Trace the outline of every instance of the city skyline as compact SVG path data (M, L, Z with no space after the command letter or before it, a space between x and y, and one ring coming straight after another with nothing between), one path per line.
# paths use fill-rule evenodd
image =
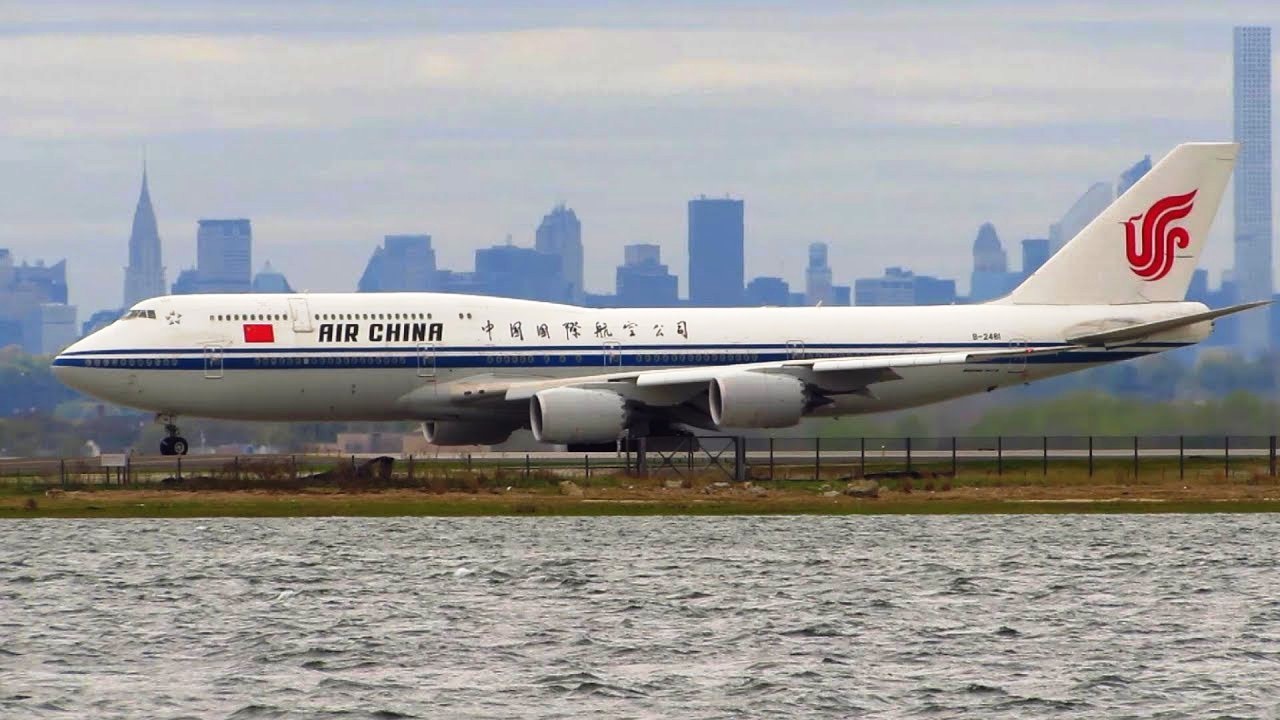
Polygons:
M424 11L376 2L358 12L336 4L321 19L268 10L265 17L192 1L145 14L113 5L32 7L8 19L11 43L0 49L0 65L15 79L0 125L6 148L0 176L12 189L0 202L7 229L0 243L22 258L69 258L69 283L83 312L117 304L140 147L148 147L151 189L171 274L194 265L195 220L205 217L252 217L258 257L270 257L299 290L350 290L348 267L363 264L380 237L397 232L430 232L444 267L467 267L474 251L510 236L531 245L537 218L564 198L584 220L587 292L606 290L627 244L657 243L688 294L683 203L701 193L747 198L745 277L779 276L802 288L807 244L825 241L840 282L905 264L921 274L957 277L967 293L968 240L981 221L993 221L1003 238L1039 237L1083 189L1148 153L1157 157L1181 140L1230 138L1232 27L1276 23L1280 12L1267 3L1072 6L1071 11L1011 3L976 3L961 10L910 3L853 11L827 3L749 12L729 5L574 8L572 25L559 14L483 6ZM1221 214L1204 264L1217 273L1232 265L1232 218Z

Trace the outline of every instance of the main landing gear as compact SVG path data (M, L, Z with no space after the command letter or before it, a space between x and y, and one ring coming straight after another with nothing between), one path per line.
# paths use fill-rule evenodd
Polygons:
M167 456L179 456L187 454L189 447L187 440L179 435L179 430L174 421L173 416L163 416L159 418L165 422L166 437L160 442L160 454Z

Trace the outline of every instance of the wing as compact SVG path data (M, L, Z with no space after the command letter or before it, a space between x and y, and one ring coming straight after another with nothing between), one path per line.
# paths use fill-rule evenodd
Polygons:
M531 379L527 376L482 374L449 384L450 399L456 403L502 402L509 403L525 402L542 390L565 387L609 390L632 402L652 407L671 407L687 403L705 392L711 380L735 373L783 374L798 378L814 391L827 395L855 393L870 395L874 384L902 379L897 370L925 366L958 366L1013 357L1062 352L1077 346L1067 344L1048 346L976 351L958 351L816 358L650 370L637 370L563 378Z

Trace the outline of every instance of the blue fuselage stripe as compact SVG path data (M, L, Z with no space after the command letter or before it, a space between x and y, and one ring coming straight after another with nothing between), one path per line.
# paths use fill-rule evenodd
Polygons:
M913 354L939 348L955 349L956 345L939 344L917 345L859 345L860 351L851 351L851 346L815 346L802 349L782 346L701 346L629 347L617 350L561 346L521 349L437 348L426 353L407 348L240 348L209 352L202 349L135 349L79 352L54 358L54 366L112 369L169 370L206 370L212 365L228 370L343 369L422 368L454 369L507 367L538 368L636 368L693 365L728 365L804 359L894 355L906 349ZM1064 344L1062 352L986 359L971 364L1077 364L1119 361L1158 352L1178 344L1154 343L1117 350L1072 350ZM970 345L962 346L976 351L990 350L992 346Z

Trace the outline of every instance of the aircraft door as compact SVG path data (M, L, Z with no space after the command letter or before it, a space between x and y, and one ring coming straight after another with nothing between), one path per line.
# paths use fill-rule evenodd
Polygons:
M218 379L222 378L224 373L223 350L222 346L210 345L204 347L204 377L207 379Z
M614 368L620 368L622 365L622 351L621 344L616 341L608 341L604 343L603 352L603 363L605 367Z
M798 340L789 340L786 344L786 360L795 360L804 359L805 355L805 342Z
M429 382L434 382L436 378L436 353L434 344L426 344L416 346L417 368L417 376Z
M294 332L310 332L314 329L311 315L308 304L306 299L301 297L288 298L288 303L292 320Z
M1010 374L1026 375L1027 369L1027 365L1028 357L1025 353L1028 347L1028 341L1024 338L1013 338L1010 343L1010 349L1016 351L1022 351L1023 354L1016 355L1009 358L1006 367L1006 371Z

